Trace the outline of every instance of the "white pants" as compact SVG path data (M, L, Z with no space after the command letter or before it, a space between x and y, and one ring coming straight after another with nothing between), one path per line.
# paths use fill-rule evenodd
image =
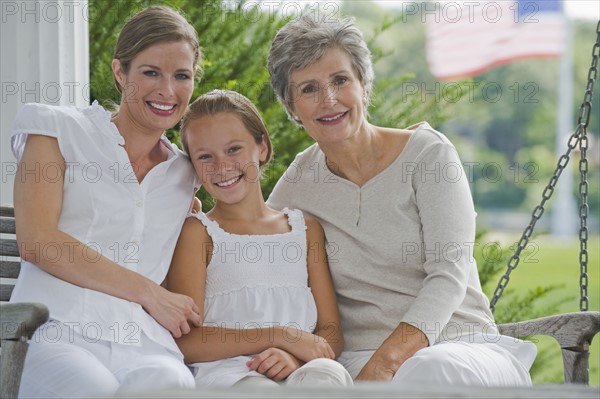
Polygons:
M349 386L353 385L353 381L347 370L339 363L333 360L324 358L320 358L311 361L305 364L290 374L287 379L280 383L272 380L265 376L252 376L246 377L236 383L234 387L270 387L268 386L277 387L282 385L291 386Z
M392 379L392 383L403 384L424 384L488 386L531 386L531 379L528 371L535 358L537 351L535 344L505 336L497 336L495 342L485 342L481 336L468 336L452 342L443 342L419 350L410 358L403 363ZM375 351L359 351L357 352L343 352L338 360L349 372L354 379Z
M81 335L67 329L62 323L54 321L39 328L30 342L19 392L19 398L70 398L95 397L111 397L117 393L141 393L164 389L193 389L196 384L190 371L176 355L149 339L142 333L142 346L129 346L106 341L91 342ZM50 325L55 329L50 340L44 329ZM61 326L63 330L58 330L55 326Z

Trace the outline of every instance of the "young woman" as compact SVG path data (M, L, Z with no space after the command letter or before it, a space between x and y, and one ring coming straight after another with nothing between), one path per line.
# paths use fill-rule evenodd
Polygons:
M196 31L179 13L167 7L150 7L133 16L124 26L117 41L112 69L117 86L122 95L118 112L112 114L96 103L84 109L28 104L21 109L13 125L13 150L19 162L14 198L18 240L23 261L20 275L11 298L12 302L41 302L49 307L51 320L36 333L28 350L20 391L20 397L66 398L94 396L107 397L122 392L195 387L193 377L182 361L182 356L173 338L189 332L189 323L200 325L199 309L190 297L169 292L160 285L165 278L180 229L189 210L198 183L186 157L163 136L165 129L173 127L181 118L192 94L200 53Z
M325 251L323 232L317 221L297 210L285 209L280 212L267 207L261 193L260 181L261 169L271 158L271 145L268 133L256 109L248 99L235 92L217 90L199 97L191 106L182 121L182 142L205 189L216 201L214 208L206 214L200 213L187 219L181 233L167 280L169 289L192 298L199 304L203 315L203 326L176 340L188 363L195 369L197 386L228 386L245 384L276 385L281 381L291 384L318 384L349 385L353 382L343 367L333 360L343 349L342 333Z

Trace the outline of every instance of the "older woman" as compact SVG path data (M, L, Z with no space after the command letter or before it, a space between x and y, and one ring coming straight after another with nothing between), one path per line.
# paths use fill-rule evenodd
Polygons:
M357 380L391 380L395 382L450 383L477 385L526 385L531 383L528 370L537 352L533 344L499 335L481 287L472 253L475 231L475 212L466 177L455 149L445 136L424 122L404 129L374 126L367 121L367 111L374 77L369 51L360 31L348 19L319 21L307 16L290 22L279 31L272 44L268 62L272 86L292 120L304 127L316 143L298 155L274 189L268 201L274 208L297 207L315 216L322 223L328 243L329 261L339 304L346 346L339 360Z
M169 292L160 285L166 275L180 229L189 210L198 183L193 169L183 154L163 136L163 132L179 121L191 97L200 53L196 31L182 15L167 7L149 7L131 18L122 29L117 42L112 68L116 84L122 96L118 112L112 114L96 103L84 109L28 104L21 109L13 125L12 148L19 162L14 198L18 240L23 260L21 271L11 302L42 302L48 306L52 320L35 334L28 351L20 391L20 397L65 397L112 396L115 392L194 387L194 381L173 338L190 332L189 322L200 326L199 308L190 297Z

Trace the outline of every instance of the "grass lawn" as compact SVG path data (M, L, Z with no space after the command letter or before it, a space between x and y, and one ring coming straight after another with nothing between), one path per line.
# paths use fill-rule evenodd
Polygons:
M511 273L511 277L508 287L519 293L524 293L533 288L540 286L556 285L560 287L551 292L548 297L540 300L540 306L558 303L558 313L579 312L579 268L579 243L576 239L572 240L561 240L547 236L539 236L531 239L530 244L527 248L532 250L524 257L522 256L518 267ZM532 372L534 383L563 382L562 365L562 359L558 345L551 337L537 337L538 357L543 363ZM600 311L600 237L596 235L588 238L588 294L590 311ZM590 385L600 386L600 335L597 334L590 348ZM484 241L489 242L497 240L504 246L517 241L518 237L504 237L491 234ZM493 288L486 287L486 292L493 292ZM501 307L502 299L498 303ZM494 280L493 286L498 283Z

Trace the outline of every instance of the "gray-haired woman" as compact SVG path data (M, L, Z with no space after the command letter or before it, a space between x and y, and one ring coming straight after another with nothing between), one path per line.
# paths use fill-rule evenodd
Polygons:
M476 264L472 256L476 216L466 177L455 149L445 136L424 122L402 129L375 126L368 122L367 113L374 75L369 51L361 33L350 19L317 20L308 15L290 22L279 31L272 44L268 62L272 86L292 120L304 127L316 143L298 155L274 189L268 201L275 208L296 207L313 215L322 223L328 243L329 262L337 295L345 337L345 350L338 359L357 380L391 380L395 382L450 383L473 385L527 385L531 383L528 370L535 357L535 345L499 335L487 299L481 289Z

